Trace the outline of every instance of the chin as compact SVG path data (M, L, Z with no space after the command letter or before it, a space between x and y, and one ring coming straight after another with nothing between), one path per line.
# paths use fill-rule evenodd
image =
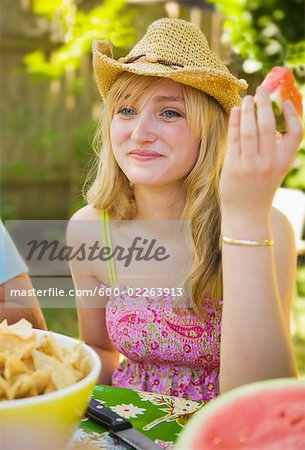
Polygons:
M183 184L183 179L182 181L178 180L171 180L167 178L163 179L154 180L150 179L141 179L141 180L134 178L135 179L130 179L130 182L134 185L132 186L144 187L159 188L163 186L166 187L164 186L174 185L172 186Z
M132 177L134 178L129 178L129 181L135 186L161 186L165 184L164 180L153 180L146 178L142 178Z
M171 184L177 184L183 183L185 177L181 178L180 177L174 178L171 173L151 173L154 171L143 173L127 173L126 175L128 179L133 185L144 186L159 187Z
M167 177L163 176L161 178L159 173L158 176L153 177L153 174L148 171L141 173L128 173L127 171L126 175L130 183L134 185L143 185L147 186L152 185L163 185Z

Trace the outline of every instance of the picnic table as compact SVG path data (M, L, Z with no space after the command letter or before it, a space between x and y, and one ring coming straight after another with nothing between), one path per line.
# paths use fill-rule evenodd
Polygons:
M179 434L191 416L206 404L204 402L194 401L176 397L165 395L126 389L103 385L98 385L94 388L93 395L94 398L117 413L130 421L135 429L142 433L152 440L163 449L173 449ZM106 428L84 417L73 437L73 442L76 446L81 443L87 443L101 449L114 450L128 450L133 448L112 436Z

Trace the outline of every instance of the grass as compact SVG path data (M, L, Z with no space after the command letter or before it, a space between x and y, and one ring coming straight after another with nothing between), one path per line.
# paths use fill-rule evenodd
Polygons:
M49 330L63 334L73 337L78 337L77 313L75 308L44 308L43 311L47 324Z
M299 372L305 378L305 297L296 297L294 304L292 318L292 334L293 344L297 361Z
M296 295L293 303L292 320L292 333L293 343L297 361L299 372L301 376L305 377L305 265L298 268L297 274L296 289Z
M303 266L298 269L296 289L297 294L296 295L293 303L292 318L292 339L298 366L299 374L303 377L305 377L305 266ZM43 310L49 330L74 337L78 337L77 318L76 308L63 308L57 309L53 308L43 309Z

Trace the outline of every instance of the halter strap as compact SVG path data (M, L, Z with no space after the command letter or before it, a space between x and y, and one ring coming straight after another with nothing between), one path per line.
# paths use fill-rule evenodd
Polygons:
M112 245L110 225L109 214L107 210L101 210L100 214L101 222L101 233L103 245L104 245L110 248L111 252L112 252ZM114 258L112 258L106 261L108 274L111 286L113 286L117 285L117 280L115 264Z

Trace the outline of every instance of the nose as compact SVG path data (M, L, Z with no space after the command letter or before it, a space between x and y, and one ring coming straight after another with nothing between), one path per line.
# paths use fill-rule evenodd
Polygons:
M158 138L153 130L153 127L152 122L145 114L141 115L139 114L136 121L134 122L135 126L131 134L131 138L134 142L138 143L149 142L153 142Z

